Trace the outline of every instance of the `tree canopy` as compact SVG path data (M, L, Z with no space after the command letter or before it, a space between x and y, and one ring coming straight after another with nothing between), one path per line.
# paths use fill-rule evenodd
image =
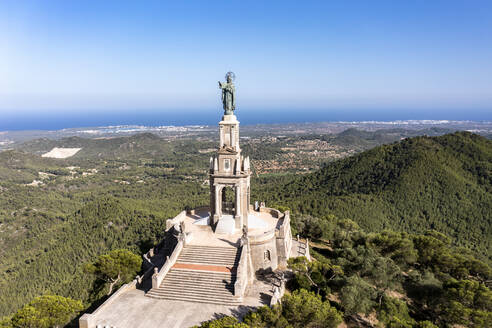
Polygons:
M112 251L107 254L102 255L92 264L87 265L85 268L86 272L92 273L96 275L101 279L109 283L109 288L108 295L112 294L113 286L118 283L130 280L134 277L140 269L142 262L142 258L128 250L122 249L118 249Z
M20 309L9 319L4 319L2 324L0 322L0 327L25 328L53 328L62 327L73 319L84 307L81 301L73 300L73 299L55 295L44 295L35 298L29 303Z

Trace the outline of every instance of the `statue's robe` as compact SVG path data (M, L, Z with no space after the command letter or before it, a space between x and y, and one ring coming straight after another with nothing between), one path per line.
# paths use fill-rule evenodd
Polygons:
M221 85L222 91L222 95L223 107L226 115L227 114L232 114L234 109L235 109L234 98L234 87L232 84L228 83L224 83L222 84Z

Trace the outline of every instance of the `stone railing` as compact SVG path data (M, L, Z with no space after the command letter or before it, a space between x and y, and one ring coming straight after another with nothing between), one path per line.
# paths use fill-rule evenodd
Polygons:
M152 277L152 288L158 288L162 282L168 272L175 263L181 252L184 246L185 240L185 234L180 234L178 238L178 242L175 247L170 257L167 258L165 262L160 271L155 273Z
M305 256L310 262L311 260L309 244L309 239L306 238L305 245L304 243L305 251Z
M137 280L133 280L133 281L122 286L107 299L102 305L97 308L97 310L90 314L88 313L83 314L79 319L79 328L96 328L96 323L95 321L97 313L101 311L112 303L122 294L128 291L135 289L137 284Z
M272 307L277 304L281 303L281 300L283 296L285 293L285 282L286 282L284 278L283 277L280 281L280 286L275 286L274 288L274 292L270 301L270 307Z
M236 281L234 285L234 297L240 299L243 297L248 283L248 257L247 244L242 246L240 258L237 269L236 276Z
M279 259L279 264L283 266L287 266L287 259L291 256L292 242L292 236L290 226L290 211L285 211L280 225L276 232L277 244L277 252Z
M311 260L311 259L309 247L309 240L307 237L304 242L301 240L299 235L297 235L297 239L295 240L297 243L297 254L292 254L295 256L305 256L310 262Z
M267 213L271 215L272 217L277 218L281 218L282 214L283 213L278 210L273 208L264 207L260 207L259 212L262 213Z
M277 231L277 237L282 238L291 238L289 237L290 231L290 213L289 211L285 211L285 212L283 215L283 219L281 224Z
M206 205L202 206L200 206L195 208L188 211L188 214L193 215L194 215L200 212L205 211L209 211L210 209L210 207Z
M251 250L249 238L243 236L241 239L242 248L241 249L240 259L238 265L236 275L236 281L234 287L234 297L240 300L245 296L246 289L249 284L253 282L254 278L254 270L251 255Z
M276 230L274 229L270 229L261 234L248 236L249 240L251 244L257 244L265 242L275 237Z
M184 210L177 215L177 216L172 219L168 219L166 222L166 231L167 231L174 226L184 220L187 214L186 210Z
M280 219L281 224L278 228L274 228L257 235L253 235L249 236L249 241L250 239L251 244L256 244L265 242L276 236L278 238L285 238L290 240L290 215L289 210L283 213L275 209L262 207L259 212L267 213L271 215L272 217ZM288 246L290 247L290 242Z

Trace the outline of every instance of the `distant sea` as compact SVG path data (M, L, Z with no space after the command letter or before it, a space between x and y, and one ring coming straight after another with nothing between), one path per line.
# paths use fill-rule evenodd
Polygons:
M67 128L107 126L116 125L174 126L193 125L215 125L221 119L222 113L221 109L181 110L155 110L93 111L54 111L50 112L44 111L32 111L28 114L7 114L0 118L0 131L27 130L57 130ZM325 110L295 109L282 110L238 109L235 113L242 125L284 123L323 122L394 121L401 120L442 120L465 121L492 121L492 110L446 110L442 109L416 110L407 109L383 110L351 110L329 109Z

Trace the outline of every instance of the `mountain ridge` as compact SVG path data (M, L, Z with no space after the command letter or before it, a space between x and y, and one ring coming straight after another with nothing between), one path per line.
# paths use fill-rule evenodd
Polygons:
M491 223L492 203L492 141L480 136L467 132L457 132L439 137L418 137L405 139L399 142L377 147L367 151L329 164L314 173L309 174L286 181L282 177L274 184L279 191L277 195L269 190L267 180L260 182L261 187L266 189L258 195L272 203L288 206L296 212L322 216L334 214L340 217L352 219L369 231L380 231L386 229L404 230L411 232L424 232L429 229L435 229L452 237L457 245L471 248L490 260L491 242L488 237L492 235Z

